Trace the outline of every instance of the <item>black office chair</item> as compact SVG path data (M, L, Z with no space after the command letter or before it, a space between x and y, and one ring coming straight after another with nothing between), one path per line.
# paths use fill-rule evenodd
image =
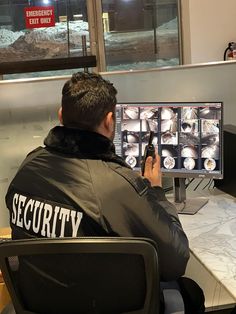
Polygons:
M125 314L159 314L159 286L158 257L155 243L149 239L139 238L58 238L56 239L37 239L6 241L0 244L0 268L11 297L15 310L17 314Z

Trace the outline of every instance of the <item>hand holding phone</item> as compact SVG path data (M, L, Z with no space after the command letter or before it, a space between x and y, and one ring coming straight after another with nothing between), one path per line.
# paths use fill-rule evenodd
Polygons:
M146 159L150 156L154 159L155 159L155 148L152 142L153 142L154 133L155 132L151 131L149 136L149 140L147 146L146 144L144 154L143 161L141 167L142 176L143 174L144 176L145 168Z
M152 144L154 132L150 132L149 140L147 146L146 144L144 155L143 162L141 166L142 175L150 181L152 187L153 186L162 186L162 176L160 164L160 157L155 149L154 145ZM149 158L150 155L153 158Z

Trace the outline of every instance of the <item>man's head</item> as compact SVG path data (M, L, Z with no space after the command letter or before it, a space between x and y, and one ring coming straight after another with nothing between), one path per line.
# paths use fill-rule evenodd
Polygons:
M112 128L114 132L115 115L116 97L117 91L109 81L103 79L100 75L92 73L80 73L73 74L71 79L65 83L62 92L62 103L61 118L63 125L67 127L78 128L82 130L94 131L102 134L110 138L114 135L105 132Z

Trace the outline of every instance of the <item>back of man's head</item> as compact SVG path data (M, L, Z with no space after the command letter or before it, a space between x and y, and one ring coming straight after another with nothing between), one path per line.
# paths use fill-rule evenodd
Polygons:
M78 128L84 130L95 131L109 111L115 115L116 97L117 91L109 81L104 80L99 74L78 72L78 73L73 74L71 79L65 83L62 92L62 118L64 126Z

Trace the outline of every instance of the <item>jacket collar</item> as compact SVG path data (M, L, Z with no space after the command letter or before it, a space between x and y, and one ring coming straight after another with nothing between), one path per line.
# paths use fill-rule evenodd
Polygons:
M122 158L115 154L115 147L112 141L106 137L100 134L93 132L81 130L74 128L69 128L62 126L56 126L55 128L51 129L47 137L45 138L44 143L47 149L56 151L64 154L73 155L79 158L84 159L100 159L104 161L108 161L115 162L123 166L130 168L125 162Z

